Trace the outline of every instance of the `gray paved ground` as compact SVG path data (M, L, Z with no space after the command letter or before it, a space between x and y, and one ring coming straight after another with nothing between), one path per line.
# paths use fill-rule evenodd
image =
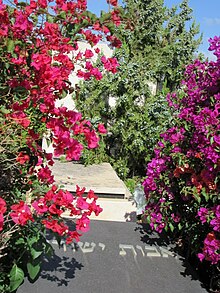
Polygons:
M58 248L56 244L53 245L57 254L49 261L45 261L41 275L37 282L33 284L26 282L19 288L18 293L59 293L63 292L68 293L171 293L200 293L207 291L201 287L200 283L192 273L190 267L184 265L182 260L178 257L173 256L173 253L169 252L169 248L164 245L162 240L153 235L149 237L141 233L137 224L132 222L122 223L118 222L92 221L90 231L81 238L81 242L76 246Z

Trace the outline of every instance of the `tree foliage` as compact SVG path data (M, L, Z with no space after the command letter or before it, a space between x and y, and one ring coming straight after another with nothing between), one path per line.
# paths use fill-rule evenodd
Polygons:
M192 10L188 5L188 1L184 0L179 6L168 9L161 0L150 1L126 0L122 12L124 22L116 29L116 34L122 42L121 48L115 50L114 54L119 61L120 65L117 75L111 76L107 73L101 83L91 80L87 85L83 86L76 106L88 117L104 120L109 130L109 135L105 137L104 142L100 159L110 160L121 178L144 175L145 164L149 157L160 132L164 129L165 125L170 122L172 114L164 98L167 92L176 88L186 65L191 62L202 38L195 38L199 31L198 27L193 21ZM114 107L109 106L109 97L116 97L116 103ZM153 95L151 85L155 86Z

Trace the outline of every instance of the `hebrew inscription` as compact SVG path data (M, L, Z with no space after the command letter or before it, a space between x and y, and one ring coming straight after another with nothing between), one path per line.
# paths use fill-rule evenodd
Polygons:
M145 253L142 247L138 245L136 245L136 248L140 250L142 252L143 258L145 255Z
M119 244L119 246L120 250L119 255L125 256L127 254L126 250L128 249L131 250L135 258L137 255L137 254L135 250L134 246L125 244Z
M171 251L167 248L157 246L143 245L145 246L137 245L123 244L119 244L118 249L119 247L119 255L123 257L125 257L128 255L132 255L135 259L138 257L153 257L157 258L159 257L164 258L173 257L177 258L177 256ZM106 248L106 244L99 242L100 243L90 242L78 242L77 244L73 243L68 246L69 247L71 247L73 253L80 249L83 254L94 253L94 252L103 253ZM63 240L62 240L60 244L60 245L63 249L64 252L66 252L67 248L67 246ZM47 242L54 244L58 244L56 240L54 239Z
M102 248L102 252L105 248L105 245L102 243L97 244Z

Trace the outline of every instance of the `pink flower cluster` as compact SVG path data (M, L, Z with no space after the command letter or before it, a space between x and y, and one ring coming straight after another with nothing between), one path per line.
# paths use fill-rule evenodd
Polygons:
M213 208L214 212L213 218L210 222L210 226L212 226L213 230L217 232L220 232L220 205L217 206Z
M14 222L14 223L18 224L22 226L26 225L29 220L34 221L31 211L27 204L23 201L21 201L17 204L13 204L10 208L11 209L10 216Z
M119 41L107 30L103 35L103 25L100 24L96 29L100 34L94 33L89 27L91 20L86 14L86 1L56 1L52 3L33 0L21 10L16 9L9 15L6 5L1 4L0 9L1 24L0 25L0 37L5 35L6 32L11 35L12 40L15 44L13 54L8 54L9 61L14 64L13 78L9 75L8 84L12 90L22 86L26 92L26 98L19 100L16 99L11 101L11 113L7 114L7 119L11 119L25 128L32 129L27 138L27 144L35 152L41 152L40 148L35 149L37 132L33 128L34 121L29 115L31 107L34 107L38 113L38 119L50 130L53 135L51 137L56 157L62 153L66 154L67 160L78 160L84 146L83 141L83 137L89 148L94 148L98 146L99 138L92 128L88 121L83 120L79 113L62 108L56 107L55 102L62 94L71 90L71 86L68 81L70 73L74 70L76 62L82 62L85 66L86 71L78 70L78 76L86 80L93 76L98 80L102 78L102 74L99 68L94 66L90 60L98 50L93 51L86 49L84 53L78 51L78 44L62 33L62 27L74 23L76 24L84 20L88 22L87 29L81 29L80 32L90 44L94 45L105 36L114 45L119 46ZM61 24L47 21L36 27L31 17L42 13L42 8L47 8L52 10L58 15L64 14L67 16ZM103 55L103 64L105 69L114 73L117 71L118 63L115 58L105 58ZM118 1L110 3L115 7ZM119 17L117 10L112 11ZM71 54L76 57L71 59Z
M198 231L198 237L201 241L198 243L198 247L204 239L204 246L203 253L199 255L200 259L205 259L209 260L215 265L219 259L219 229L220 225L219 221L219 208L216 204L220 191L219 181L220 163L220 89L219 85L220 71L220 52L219 47L220 41L220 37L216 37L210 40L211 45L209 49L214 51L218 61L202 62L197 60L192 64L186 67L185 76L183 83L182 94L174 93L168 95L167 99L169 106L173 107L176 113L178 112L174 118L175 125L162 134L161 139L154 151L155 155L148 164L146 173L147 177L143 183L147 201L145 215L152 229L160 232L164 229L184 229L183 233L191 233L189 227L192 225L196 226ZM200 225L206 225L206 234L200 234ZM214 233L214 238L206 237L209 233ZM198 216L200 220L198 223Z
M79 65L86 70L78 71L78 75L86 80L93 76L99 81L102 77L102 71L106 70L115 73L119 64L115 58L103 58L103 62L98 68L92 60L95 54L99 54L100 50L94 47L101 40L107 40L112 46L120 47L121 43L111 32L108 28L109 23L117 26L120 22L120 14L117 8L117 1L109 1L112 6L111 15L102 23L95 17L91 18L91 14L87 10L87 0L82 0L28 1L25 5L21 5L19 1L15 0L13 6L6 5L0 0L0 42L2 50L2 65L4 62L4 87L9 89L3 102L6 112L5 117L5 127L16 129L16 141L20 141L20 146L14 155L15 164L18 171L18 180L14 180L15 184L14 191L23 190L20 194L9 198L7 193L0 198L0 230L6 229L13 223L19 226L31 225L35 221L39 222L45 227L66 238L68 244L74 239L78 240L81 232L89 231L89 216L94 212L97 216L102 210L96 203L97 197L91 189L85 196L85 189L80 190L78 186L75 197L69 192L59 189L54 184L45 195L34 192L36 185L43 185L48 188L55 182L49 166L54 165L53 156L42 149L42 136L48 132L48 142L52 144L55 156L65 155L67 161L79 159L84 148L92 149L99 146L100 135L105 135L107 131L101 122L95 130L90 121L83 119L81 113L57 106L56 101L75 91L69 80L70 75ZM69 211L69 215L76 217L76 230L71 231L63 221L62 216L65 211ZM92 48L83 52L79 51L78 39L84 39ZM24 200L27 190L32 196L26 201Z
M199 213L197 213L199 217L201 222L202 222L202 224L206 223L208 220L209 214L209 210L207 208L203 207L201 207L198 212Z
M209 232L207 236L204 241L204 247L202 253L198 253L198 258L202 261L205 259L213 264L217 264L220 260L219 247L220 249L220 240L218 240L213 232Z
M79 241L80 232L87 232L89 229L89 224L90 222L89 217L93 212L97 217L101 211L102 213L102 208L96 203L97 197L91 189L85 196L85 188L81 189L77 186L76 192L75 196L69 192L60 189L54 184L49 191L43 196L34 200L30 205L21 200L17 203L10 206L9 210L11 211L9 215L14 223L21 226L28 225L30 221L35 222L36 217L41 219L41 222L46 228L51 230L61 236L66 238L66 242L69 244L74 240ZM72 232L61 217L61 216L65 211L67 216L74 217L76 222L76 229ZM0 230L3 229L4 220L3 215L6 211L6 203L4 199L0 198Z

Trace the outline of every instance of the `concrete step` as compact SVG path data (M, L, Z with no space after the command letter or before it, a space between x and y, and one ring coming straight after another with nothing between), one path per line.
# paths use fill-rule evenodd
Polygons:
M98 216L92 215L89 217L91 220L95 220L123 222L135 222L136 220L136 206L134 202L130 200L122 199L118 199L100 198L97 200L97 204L99 204L103 210ZM64 214L63 217L68 218L69 218L67 214Z
M127 222L131 222L136 221L136 206L133 201L124 200L116 199L108 199L98 198L97 202L103 209L103 210L99 215L97 218L95 215L91 215L90 218L92 220L103 220L108 221Z

